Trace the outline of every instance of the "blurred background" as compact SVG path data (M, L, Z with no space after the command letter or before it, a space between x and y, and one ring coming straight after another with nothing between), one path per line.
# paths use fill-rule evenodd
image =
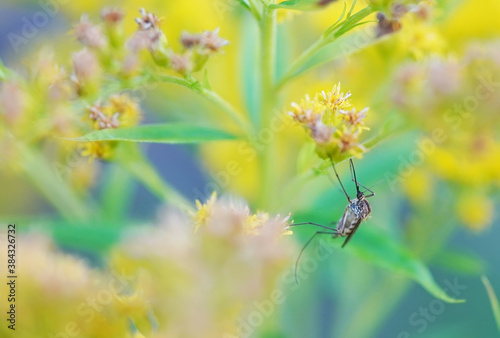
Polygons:
M371 43L377 20L359 28L356 35L318 53L316 64L284 85L272 108L283 116L292 103L341 83L342 92L351 92L353 107L369 107L366 136L374 136L392 123L391 131L382 141L354 161L358 180L377 194L370 201L373 211L351 242L354 254L340 249L338 241L331 239L309 245L305 258L330 245L336 249L325 259L310 258L311 266L303 271L298 286L290 280L295 257L316 229L295 228L293 236L287 238L295 248L281 280L285 298L248 337L498 337L499 332L481 275L486 275L496 292L500 292L500 252L497 246L500 231L498 214L500 175L500 94L500 4L497 0L427 1L429 12L405 16L398 31ZM65 65L80 45L71 32L85 12L93 23L98 21L103 7L118 6L124 11L124 31L129 35L136 31L139 6L164 18L162 28L172 48L179 48L181 33L220 29L219 35L230 42L221 54L215 55L207 66L211 87L238 110L251 116L260 106L257 72L259 32L253 17L235 0L146 1L51 1L4 0L0 5L0 57L5 66L26 75L43 53L52 53L56 62ZM276 178L269 200L263 201L262 174L258 157L241 153L238 141L220 141L199 145L141 144L141 148L161 177L191 202L208 200L214 186L219 194L242 197L252 210L284 215L291 213L294 221L328 224L339 219L347 203L331 172L327 174L302 128L289 121L272 137L277 151L273 164ZM85 225L65 219L18 164L12 150L2 143L0 215L3 224L16 223L21 230L19 252L23 252L22 235L34 230L48 236L62 253L83 259L92 270L104 266L126 229L157 222L166 204L148 188L122 171L112 162L77 157L75 164L68 157L57 155L46 139L40 152L53 165L71 169L63 175L75 190L97 203L88 206L95 209L110 194L107 182L123 176L119 217L100 217ZM229 130L237 129L215 106L185 88L168 84L131 91L131 95L140 101L144 123L184 122L210 125L214 119ZM328 28L343 11L343 3L338 1L318 11L278 11L276 78L282 78L294 60ZM379 237L389 238L428 266L436 283L452 297L467 300L459 304L444 303L395 268L384 269L361 246ZM27 308L39 298L35 295L19 312L19 326L22 330L24 317L31 321L44 307ZM337 165L347 190L353 198L355 186L351 184L347 161ZM119 331L97 331L88 337L123 336ZM228 177L227 166L234 161L241 170ZM355 9L362 9L367 3L361 0Z

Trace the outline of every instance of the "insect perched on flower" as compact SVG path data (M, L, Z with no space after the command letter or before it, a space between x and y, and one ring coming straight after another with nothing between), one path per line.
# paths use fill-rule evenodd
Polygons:
M330 231L318 231L307 241L300 253L296 263L296 269L300 258L303 252L310 242L319 234L328 234L335 238L340 237L347 237L342 245L342 249L345 246L357 230L363 220L365 220L371 213L371 207L367 199L375 195L373 191L359 183L358 183L352 159L350 159L350 168L352 179L356 186L356 198L351 199L347 193L340 179L333 162L331 161L333 169L343 191L347 199L348 203L343 215L338 222L336 228L331 227L311 222L292 224L290 226L307 225L314 225L328 230ZM360 186L364 188L365 192L360 190ZM371 194L365 195L366 190Z

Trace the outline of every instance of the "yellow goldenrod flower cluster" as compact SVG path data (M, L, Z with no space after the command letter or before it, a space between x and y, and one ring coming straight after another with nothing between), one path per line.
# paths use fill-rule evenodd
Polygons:
M152 333L161 336L220 337L227 333L238 337L238 317L243 318L253 302L269 297L280 275L290 262L291 250L281 237L288 226L288 218L270 217L266 214L251 214L248 207L242 202L236 202L225 199L218 200L214 194L206 204L198 203L198 210L190 218L169 209L164 213L158 226L136 229L114 252L112 261L114 269L133 277L133 291L139 294L147 305L147 312L140 306L130 306L135 310L128 313L140 332L148 337ZM147 313L156 322L147 321Z
M301 125L316 144L316 151L319 156L324 159L330 159L336 163L347 154L356 155L363 153L365 149L359 141L360 136L364 130L368 130L364 123L367 114L368 108L358 110L352 107L349 99L352 93L341 93L339 83L330 91L317 93L312 100L308 95L298 104L294 102L291 105L292 109L288 113L296 121Z
M498 113L500 82L500 44L494 44L469 47L461 60L432 57L423 64L408 64L401 68L397 74L393 94L394 100L399 110L405 113L409 120L423 129L432 144L427 163L429 169L442 179L457 184L459 188L456 204L457 212L463 222L472 229L482 229L493 221L492 195L500 183L500 141L496 128L500 120Z

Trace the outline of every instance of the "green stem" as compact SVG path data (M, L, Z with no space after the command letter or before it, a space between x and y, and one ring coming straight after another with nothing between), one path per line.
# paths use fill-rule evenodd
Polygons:
M131 173L121 166L115 164L110 169L106 177L101 199L102 211L102 217L107 220L117 222L123 222L127 216L127 210L131 201L134 184Z
M250 126L250 122L228 102L217 94L216 92L204 87L195 79L185 79L169 75L162 74L158 75L154 75L151 73L147 73L154 81L148 80L149 84L160 83L173 83L187 88L199 94L225 112L228 117L237 124L240 129L248 135L252 133Z
M235 110L235 109L231 104L226 101L215 92L207 89L203 87L199 93L206 99L225 111L228 116L244 131L246 135L252 135L253 131L251 124L248 120L243 118L239 112Z
M299 56L282 78L276 85L276 90L280 89L294 77L299 70L322 48L328 44L332 43L358 25L365 18L374 12L374 8L368 6L355 14L346 18L342 23L334 25L327 30L321 37Z
M249 0L249 4L250 10L252 14L258 22L259 21L261 20L261 16L259 10L259 5L254 1L256 0Z
M278 90L282 88L286 84L295 76L297 71L305 65L310 59L312 57L322 48L329 42L322 37L321 37L306 50L295 60L290 68L277 83L276 88Z
M260 129L263 130L268 127L273 116L273 111L275 99L274 81L275 69L276 52L275 48L276 44L277 16L275 11L266 7L263 12L260 28L261 32L261 46L260 50L261 76L261 96L262 100L261 105ZM262 180L261 184L260 207L268 206L273 199L273 195L276 191L277 182L276 169L274 164L275 154L275 144L271 140L259 153L261 178Z

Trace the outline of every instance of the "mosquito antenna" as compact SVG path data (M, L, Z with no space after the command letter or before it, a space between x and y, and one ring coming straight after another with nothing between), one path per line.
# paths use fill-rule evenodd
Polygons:
M368 188L361 184L359 185L362 186L365 190L362 192L363 194L367 191L369 191L371 194L364 197L370 197L376 194L371 190L371 189L379 184L383 181L385 180L383 179L379 181Z
M350 203L350 198L345 189L341 181L337 172L333 161L331 157L330 156L330 161L331 163L336 176L345 195L349 203Z
M379 181L368 188L364 187L366 190L371 191L372 188L378 185L384 181L386 179L383 179L379 180Z

